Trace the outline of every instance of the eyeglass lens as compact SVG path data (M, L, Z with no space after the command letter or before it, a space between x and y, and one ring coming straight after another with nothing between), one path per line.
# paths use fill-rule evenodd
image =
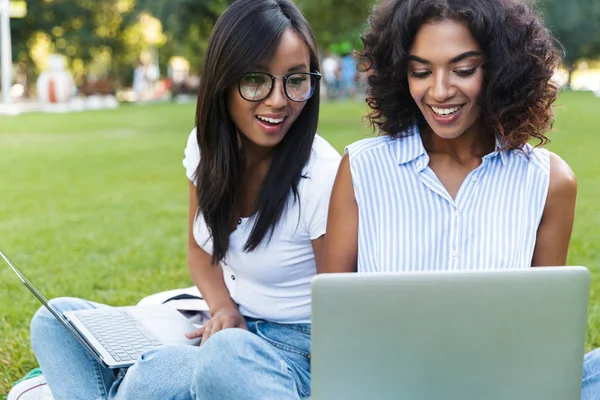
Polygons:
M243 76L239 83L240 93L244 99L251 101L257 101L262 100L270 94L273 84L273 80L270 75L263 73L250 73ZM313 93L316 79L308 73L295 73L287 76L285 80L285 93L291 100L299 102L308 100Z

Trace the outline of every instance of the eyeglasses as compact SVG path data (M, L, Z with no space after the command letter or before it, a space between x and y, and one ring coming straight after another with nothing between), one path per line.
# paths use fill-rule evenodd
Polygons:
M238 82L238 87L241 97L248 101L255 102L262 101L270 95L275 84L275 79L280 77L283 81L284 91L286 95L291 101L298 102L303 102L308 100L314 93L317 83L321 78L320 73L294 73L283 76L276 76L263 72L251 72L244 75Z

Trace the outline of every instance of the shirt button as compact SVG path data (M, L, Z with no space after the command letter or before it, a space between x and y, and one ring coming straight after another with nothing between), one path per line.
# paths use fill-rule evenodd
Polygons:
M478 179L477 176L475 176L471 178L472 182L477 182Z
M456 258L458 254L459 253L455 250L452 250L451 252L451 256L454 258Z
M459 211L455 211L454 213L454 217L456 218L459 217Z
M237 279L235 277L235 275L231 275L231 279L233 280Z

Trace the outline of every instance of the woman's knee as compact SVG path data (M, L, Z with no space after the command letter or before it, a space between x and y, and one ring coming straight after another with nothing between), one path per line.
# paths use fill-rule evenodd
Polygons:
M584 379L594 376L599 380L600 374L600 348L598 348L586 354L584 358Z
M254 357L257 345L260 345L260 338L246 330L237 328L230 328L218 332L212 336L200 349L199 355L195 363L194 376L194 384L198 392L202 392L206 385L212 386L234 381L240 381L234 375L243 373L243 365L255 361L259 361Z
M203 400L222 399L255 399L259 398L270 399L298 399L297 387L289 367L277 350L259 336L242 329L232 328L217 332L200 349L195 367L192 387L192 391L196 398Z
M57 337L62 337L68 333L62 325L62 324L45 306L41 306L34 315L30 323L30 337L35 350L37 344L43 342L48 343L54 341ZM64 312L69 311L92 309L96 308L100 306L82 299L66 297L61 297L49 300L49 305L55 312L61 316Z
M164 346L143 353L140 357L128 370L124 378L120 383L117 390L119 399L141 398L180 399L189 397L193 373L194 363L198 356L199 348L192 346L176 345Z
M48 324L61 324L56 318L45 306L40 306L32 318L30 325L31 331L32 334L40 329L44 330L48 328ZM59 315L66 311L89 308L86 305L85 301L77 298L61 297L50 300L49 304Z

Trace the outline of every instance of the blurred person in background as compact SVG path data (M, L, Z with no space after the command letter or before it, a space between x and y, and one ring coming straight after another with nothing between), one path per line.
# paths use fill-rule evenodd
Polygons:
M348 99L353 97L356 93L357 79L357 64L355 60L352 52L348 52L341 58L340 65L340 72L341 88L340 93L341 97Z
M327 97L329 99L334 99L338 97L338 95L340 84L340 63L338 59L335 54L329 52L322 62L322 71L324 80L326 85Z

